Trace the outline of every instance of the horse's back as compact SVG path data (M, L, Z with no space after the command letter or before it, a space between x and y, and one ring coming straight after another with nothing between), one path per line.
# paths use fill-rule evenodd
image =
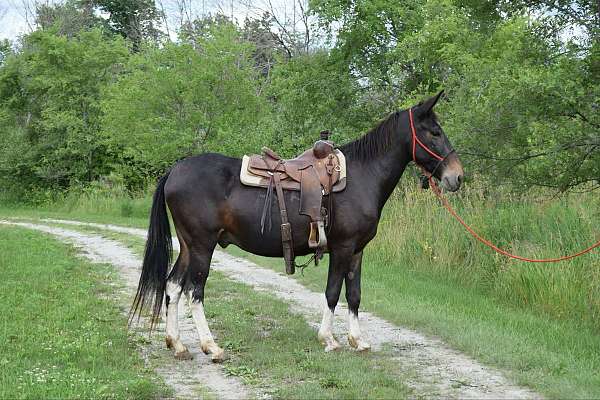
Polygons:
M192 227L201 225L210 230L218 229L219 223L217 211L223 203L239 180L239 170L241 166L241 160L216 153L206 153L180 160L172 169L165 184L165 198L175 222L176 227L180 228L182 224Z
M219 188L224 189L234 181L239 178L239 171L241 167L241 160L236 158L228 157L218 153L204 153L196 156L189 157L178 162L171 170L165 186L165 190L167 199L172 198L180 194L187 194L207 187L211 187L211 192Z

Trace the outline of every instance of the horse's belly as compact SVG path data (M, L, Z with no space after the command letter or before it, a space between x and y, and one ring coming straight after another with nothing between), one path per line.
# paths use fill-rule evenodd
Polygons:
M220 232L218 242L223 247L233 244L251 253L263 256L276 257L282 257L281 226L281 219L279 207L276 197L273 193L270 204L265 205L266 189L258 188L244 187L240 190L236 190L228 199L220 214L223 228ZM288 220L291 224L295 255L304 255L309 253L308 245L309 217L299 214L299 192L285 192Z

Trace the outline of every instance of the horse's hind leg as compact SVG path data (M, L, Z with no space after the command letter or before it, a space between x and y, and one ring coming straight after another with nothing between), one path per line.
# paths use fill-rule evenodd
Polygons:
M210 268L210 264L216 242L208 247L206 244L198 245L191 249L190 254L190 264L188 268L188 272L185 292L188 299L193 318L200 338L200 347L205 354L210 354L213 362L221 362L224 358L224 350L217 345L213 338L206 319L204 311L204 289Z
M184 267L186 255L180 254L174 266L170 277L167 282L166 293L166 312L167 316L166 323L166 344L169 349L173 349L175 353L175 358L181 360L192 359L192 355L180 339L178 321L178 304L183 290L181 286L178 272Z

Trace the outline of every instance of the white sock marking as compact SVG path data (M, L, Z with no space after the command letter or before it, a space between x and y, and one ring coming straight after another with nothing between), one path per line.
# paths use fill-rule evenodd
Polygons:
M323 312L323 316L320 328L318 332L318 337L321 342L325 345L325 352L335 350L341 346L339 344L333 335L332 328L333 330L334 311L330 310L326 304Z
M360 327L358 315L348 310L348 338L350 345L360 351L369 350L371 346L367 341L363 339L362 334Z
M203 304L202 302L197 302L192 300L191 294L186 292L186 294L192 314L200 339L200 346L203 352L211 354L213 361L222 360L224 352L215 342L211 333L205 316Z
M169 297L169 303L167 309L166 332L167 337L170 341L176 353L180 353L187 350L180 340L178 322L178 305L181 295L182 289L178 284L168 281L167 284L166 293Z

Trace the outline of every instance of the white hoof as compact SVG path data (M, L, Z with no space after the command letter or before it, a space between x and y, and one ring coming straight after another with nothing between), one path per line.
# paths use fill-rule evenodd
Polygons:
M325 352L329 352L337 350L342 346L339 343L331 333L323 333L319 332L318 336L319 340L325 347Z
M325 352L328 352L335 351L341 348L341 346L337 340L333 339L332 339L325 344Z
M216 348L212 350L211 357L211 361L214 363L220 363L224 361L226 357L225 358L225 353L223 349L219 347L216 347Z
M206 355L210 355L213 362L217 363L221 362L225 360L225 354L223 349L220 348L212 339L201 343L201 349Z
M364 351L368 351L371 349L371 345L366 341L362 339L358 338L354 338L353 336L349 335L348 336L348 341L351 347L360 352Z

